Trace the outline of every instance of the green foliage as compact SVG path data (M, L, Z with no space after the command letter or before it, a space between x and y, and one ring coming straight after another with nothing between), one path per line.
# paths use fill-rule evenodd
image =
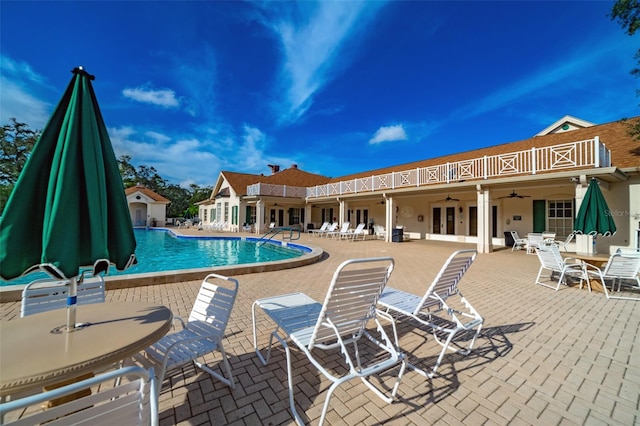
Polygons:
M171 183L159 175L154 167L140 166L136 169L131 163L131 158L128 156L122 156L117 159L125 188L131 187L137 185L142 185L164 197L171 201L167 208L167 217L181 217L188 215L195 216L198 212L198 207L194 204L208 198L213 188L207 187L203 188L193 184L187 189Z
M2 126L0 130L0 185L10 185L15 184L28 159L29 155L41 132L29 129L25 123L18 122L15 118L11 118L11 123Z
M40 131L31 130L25 123L18 122L15 118L11 118L9 124L4 124L0 130L0 215L17 180L29 157L29 155L40 135Z

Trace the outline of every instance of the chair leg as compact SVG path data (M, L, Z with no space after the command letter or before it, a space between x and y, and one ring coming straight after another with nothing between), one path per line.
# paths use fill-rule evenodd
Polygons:
M230 365L225 351L222 342L218 340L218 347L222 357L222 361L223 365L221 368L226 371L227 377L220 374L212 369L206 364L200 362L194 359L194 364L199 368L208 373L222 382L233 389L235 389L235 384Z

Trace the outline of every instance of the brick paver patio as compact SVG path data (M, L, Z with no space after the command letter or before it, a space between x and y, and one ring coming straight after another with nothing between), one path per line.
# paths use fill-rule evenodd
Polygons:
M520 251L501 250L491 254L480 254L460 285L461 290L485 319L483 333L471 354L465 357L454 354L446 355L437 377L429 380L411 370L405 374L396 401L388 406L358 381L343 384L333 395L326 423L332 425L516 424L537 425L582 424L640 424L640 306L634 301L607 301L602 293L565 287L558 292L533 284L539 265L537 257ZM191 367L165 381L160 398L161 424L289 425L293 423L289 409L284 352L276 345L270 365L262 366L253 350L251 306L255 299L301 290L321 302L334 270L344 259L390 255L397 261L389 285L421 295L453 250L475 246L461 244L415 241L394 244L377 241L333 241L304 235L301 242L325 248L326 257L314 265L288 270L236 276L240 283L240 291L227 332L226 346L237 383L236 389L232 390ZM199 287L198 281L107 291L107 301L153 301L170 307L176 315L187 316ZM302 355L294 350L297 411L311 424L317 424L329 383ZM427 368L432 365L440 349L430 336L416 329L409 323L399 323L400 345L411 357L411 361ZM0 304L0 319L11 320L19 315L19 302ZM264 344L273 326L262 316L258 325L260 341Z

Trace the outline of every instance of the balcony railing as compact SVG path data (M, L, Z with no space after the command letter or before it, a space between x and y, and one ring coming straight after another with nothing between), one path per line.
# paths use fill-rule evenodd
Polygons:
M399 188L416 187L470 180L484 180L495 177L502 177L587 167L611 167L611 153L596 137L592 139L557 145L489 156L455 162L450 162L438 165L352 179L307 188L259 183L247 187L247 195L273 196L297 198L315 198L348 194L381 191Z
M336 182L307 188L307 197L311 198L387 190L400 188L415 187L469 180L484 180L495 177L531 174L592 166L593 167L609 167L611 163L610 152L597 138L552 146L471 159L431 166Z
M294 198L305 198L308 188L304 187L298 187L282 185L277 185L260 183L256 183L247 187L247 195L253 196L257 195L262 196L270 196Z

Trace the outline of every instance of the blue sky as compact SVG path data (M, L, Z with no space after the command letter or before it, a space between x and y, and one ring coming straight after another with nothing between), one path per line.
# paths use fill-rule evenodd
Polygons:
M529 138L566 114L599 124L639 115L636 91L640 81L630 75L638 42L607 16L614 1L572 2L517 1L483 2L390 1L158 2L1 1L0 6L0 121L5 125L12 116L34 128L42 130L72 76L70 70L79 64L97 77L93 84L117 156L130 155L134 165L154 166L162 177L179 184L212 185L221 170L269 174L268 163L286 168L294 164L306 171L333 177Z

